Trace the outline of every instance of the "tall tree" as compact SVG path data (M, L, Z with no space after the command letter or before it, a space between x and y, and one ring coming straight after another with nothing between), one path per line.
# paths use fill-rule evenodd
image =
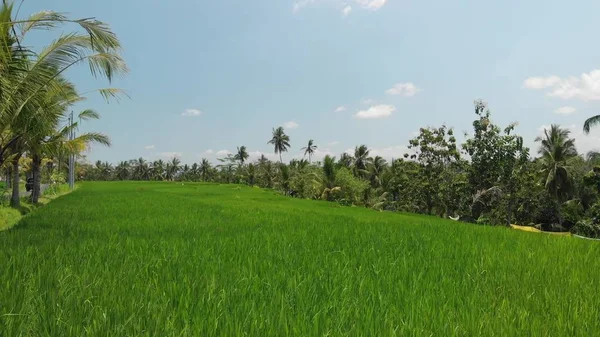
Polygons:
M211 169L211 165L209 161L205 158L202 158L200 166L200 174L203 181L208 181L208 179Z
M300 149L303 151L304 151L304 156L308 155L310 164L312 156L318 148L318 146L313 143L315 142L311 139L310 139L307 146Z
M237 152L235 155L235 159L239 161L242 166L249 157L249 155L247 151L245 146L242 146L237 148Z
M365 178L368 174L367 166L371 162L371 158L369 156L370 151L366 145L360 145L355 148L353 164L353 171L354 175L358 177Z
M275 154L279 154L280 159L280 163L283 163L282 158L282 153L287 152L290 146L290 137L285 134L283 127L281 126L277 128L272 130L272 139L266 144L271 144L274 146L274 150Z
M82 63L88 63L92 74L105 77L110 81L115 77L128 71L127 66L120 56L121 46L117 37L105 23L92 19L72 20L62 14L50 11L45 11L35 14L24 20L12 20L13 3L5 1L0 7L0 44L5 47L0 50L0 123L0 134L4 136L0 140L0 166L7 158L8 152L12 150L12 154L18 156L15 150L22 151L19 146L25 136L31 132L33 123L48 120L51 109L38 109L45 106L40 93L60 85L55 79L63 74L73 66ZM55 28L66 23L75 23L85 30L86 34L78 33L64 34L45 48L27 48L23 42L30 31L37 29L45 30ZM120 92L114 89L102 89L98 91L106 98L113 97Z
M553 124L549 129L544 129L544 135L535 139L541 144L538 152L541 156L543 167L542 171L545 188L556 202L557 211L560 211L560 206L570 193L572 187L570 179L568 161L577 156L574 139L569 138L570 131ZM559 215L559 222L561 220Z

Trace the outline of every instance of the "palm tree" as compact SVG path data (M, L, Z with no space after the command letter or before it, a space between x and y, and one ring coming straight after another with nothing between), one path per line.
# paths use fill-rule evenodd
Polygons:
M71 20L62 14L50 11L45 11L35 14L24 20L12 20L13 4L4 1L0 8L0 43L3 47L0 51L0 93L0 147L0 165L8 159L9 152L13 159L20 156L18 152L23 152L23 138L30 134L36 124L53 121L53 109L41 109L45 103L41 93L58 89L62 85L57 79L71 67L80 63L88 63L92 74L105 77L110 81L113 77L128 72L127 66L120 56L121 46L116 36L105 23L92 19ZM66 23L77 23L86 33L63 34L46 48L38 49L24 47L21 43L30 31L37 29L50 29ZM114 89L101 89L97 91L106 98L117 96L121 91Z
M540 143L540 147L538 152L541 156L543 167L542 172L543 174L545 187L548 192L557 202L559 206L571 190L571 186L568 168L568 161L578 155L574 144L575 140L569 138L570 131L557 125L551 125L550 129L544 129L544 137L537 137L535 141Z
M117 180L125 180L129 179L130 173L130 169L131 167L129 161L121 161L115 168L115 172Z
M335 157L332 157L328 155L327 154L324 158L323 163L323 172L325 179L325 184L327 188L331 188L334 186L335 182Z
M166 171L167 179L167 180L171 180L171 181L175 179L180 169L180 161L177 157L173 157L170 163L167 163Z
M287 152L290 146L290 140L289 136L285 134L283 127L281 126L277 128L272 130L272 139L266 144L271 144L274 146L274 150L275 154L279 154L280 158L280 163L282 163L282 152Z
M149 166L147 162L144 158L141 157L135 161L132 174L135 180L149 180L150 176L150 170Z
M202 180L206 182L210 173L211 169L211 165L209 161L207 159L203 158L202 159L200 166L200 174L202 178Z
M235 159L241 162L240 163L242 166L247 159L248 159L249 155L247 151L245 146L242 146L237 148L237 152L235 156Z
M304 155L305 157L308 153L309 159L309 163L311 162L311 158L313 154L314 154L318 147L314 143L312 139L310 139L307 146L300 149L304 151Z
M595 116L588 118L584 123L583 130L585 134L588 134L593 126L600 124L600 115L595 115Z
M371 160L369 157L369 150L366 145L360 145L355 148L354 159L354 172L355 176L364 178L368 172L367 170L367 166Z
M382 177L387 167L387 163L386 163L385 159L377 155L372 161L372 162L369 166L370 180L372 188L380 188L382 181Z
M341 154L337 164L338 167L344 167L348 169L349 169L352 167L354 160L354 158L349 154L344 152L344 153Z
M165 166L166 166L163 160L159 158L159 160L153 162L151 172L152 180L157 180L162 181L165 177Z

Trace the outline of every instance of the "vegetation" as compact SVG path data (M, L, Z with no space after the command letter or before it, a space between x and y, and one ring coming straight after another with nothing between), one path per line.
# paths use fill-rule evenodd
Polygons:
M106 135L95 133L84 133L73 139L69 137L78 126L78 122L64 124L67 114L74 104L85 99L85 94L77 92L75 85L65 78L66 71L77 64L88 63L91 75L103 77L111 81L114 77L127 72L127 66L120 56L121 46L116 36L105 23L90 18L73 20L60 13L45 11L34 14L25 19L13 19L14 5L10 2L4 1L0 7L0 57L0 166L12 187L11 206L18 209L21 203L19 183L21 179L21 167L29 165L27 174L33 178L34 186L31 201L37 204L40 196L41 168L43 162L60 165L68 156L81 153L90 143L110 144ZM81 32L63 33L45 47L31 48L27 46L27 38L33 30L65 29L68 24L78 25ZM120 90L112 88L94 90L106 98L118 97ZM79 114L80 120L99 118L95 111L86 110Z
M596 286L600 269L600 246L593 241L526 233L499 228L460 224L439 218L343 207L333 203L286 198L267 190L237 185L115 182L111 183L88 183L26 217L17 228L0 234L0 264L4 267L0 287L0 336L37 335L62 336L216 336L314 336L331 335L380 336L485 336L545 335L594 336L600 329L600 304ZM341 167L335 180L354 179L350 171Z
M114 166L107 162L98 162L94 165L81 163L77 176L83 180L169 180L244 184L276 189L287 195L301 198L333 201L346 205L362 206L381 210L420 213L482 224L503 225L518 223L549 231L568 231L588 235L600 232L600 214L596 216L593 209L600 209L600 153L588 153L585 159L576 152L574 139L569 138L569 131L553 124L538 140L540 157L531 157L529 149L523 145L523 138L515 133L515 123L502 128L492 122L490 109L481 101L476 101L472 133L463 144L458 144L453 129L446 126L421 128L417 136L409 141L409 150L404 156L388 163L384 158L370 155L370 149L365 145L356 146L353 154L344 153L338 158L327 156L321 161L311 162L312 157L318 147L312 139L301 149L310 160L293 160L289 163L273 163L263 156L253 163L249 163L246 147L240 145L236 154L220 159L221 164L213 167L205 158L201 163L181 167L172 163L170 172L161 160L149 164L141 158ZM268 142L274 145L274 152L279 155L290 148L290 139L281 127L273 129L272 139Z

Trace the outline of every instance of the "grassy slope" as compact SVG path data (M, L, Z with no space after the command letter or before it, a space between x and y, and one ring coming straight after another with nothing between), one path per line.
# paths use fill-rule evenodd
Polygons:
M335 335L368 336L449 336L458 335L513 336L520 335L591 336L600 334L600 258L600 246L596 242L515 231L507 229L460 224L429 217L376 212L358 208L339 207L331 203L284 198L267 191L246 187L160 183L88 183L78 190L55 201L23 220L19 226L0 234L0 337L23 334L61 336L213 336L302 336Z

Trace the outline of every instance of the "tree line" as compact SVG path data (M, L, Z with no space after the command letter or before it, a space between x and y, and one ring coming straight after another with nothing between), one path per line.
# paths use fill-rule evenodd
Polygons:
M506 225L515 223L534 226L546 230L570 230L591 236L599 236L600 206L600 153L591 152L584 156L577 153L574 139L570 138L570 131L557 125L550 126L536 141L538 156L532 156L522 137L515 133L515 123L502 127L493 123L490 111L483 101L475 101L473 130L464 143L458 144L453 129L446 126L421 128L416 136L408 144L409 151L403 157L387 161L380 156L371 156L369 148L365 145L356 146L352 154L343 153L338 157L326 156L320 161L312 163L312 158L318 147L312 139L303 148L305 158L284 163L281 154L290 150L290 138L282 127L274 128L269 143L279 157L279 162L273 162L263 155L255 162L248 162L249 155L245 146L238 147L236 153L220 158L217 166L205 159L191 165L183 164L176 158L166 162L162 160L149 162L142 158L121 162L114 166L106 161L80 165L76 175L83 180L125 180L188 181L243 184L274 189L293 197L324 200L380 210L408 212L434 215L483 224ZM585 122L586 130L597 122L597 116Z

